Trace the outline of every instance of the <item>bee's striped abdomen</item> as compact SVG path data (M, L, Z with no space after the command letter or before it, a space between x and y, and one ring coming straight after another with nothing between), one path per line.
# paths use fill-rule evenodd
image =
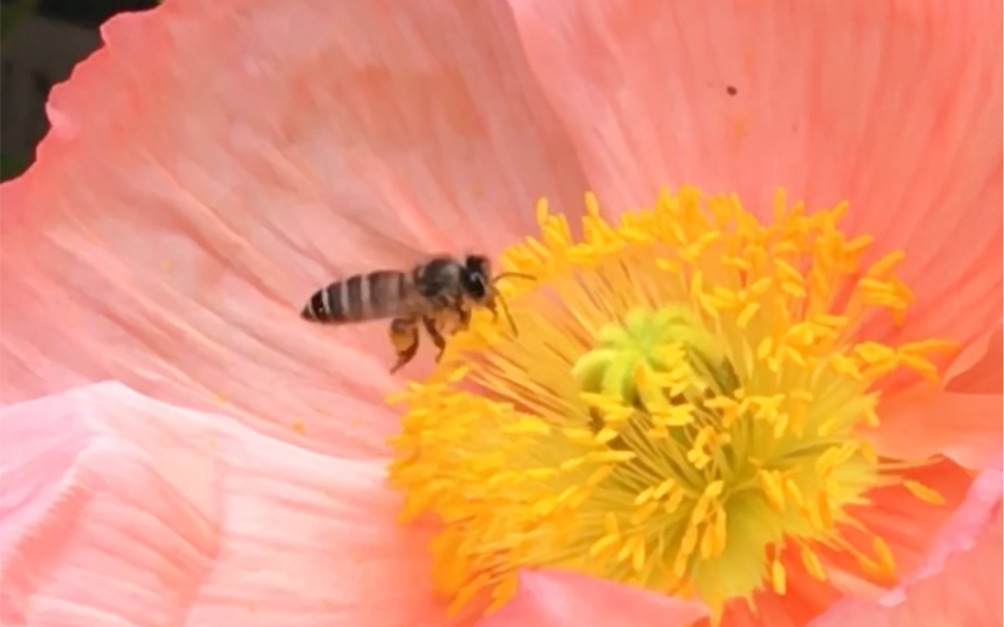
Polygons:
M358 322L401 315L406 309L406 304L409 288L409 283L405 274L397 271L379 271L368 274L353 276L345 280L333 283L315 292L300 314L304 319L331 324Z
M315 292L301 311L301 317L307 320L328 323L337 323L345 320L344 309L342 302L342 294L344 282L334 282Z
M406 314L410 303L409 295L411 284L406 273L398 271L379 271L368 274L367 278L369 290L365 302L367 308L365 312L367 319L397 317Z

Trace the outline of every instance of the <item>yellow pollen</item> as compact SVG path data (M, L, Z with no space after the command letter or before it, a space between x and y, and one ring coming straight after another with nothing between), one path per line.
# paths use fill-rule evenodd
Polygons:
M499 283L519 330L518 337L484 311L476 311L470 329L453 337L436 373L393 397L405 407L400 433L389 440L395 453L389 480L405 494L402 523L427 514L440 521L441 530L431 545L434 584L455 611L472 602L487 610L502 606L515 592L521 567L572 570L662 592L700 598L719 612L728 599L747 598L759 588L785 595L795 574L825 580L834 551L850 555L863 576L884 585L895 575L895 559L887 543L854 517L855 509L868 506L870 489L898 485L916 496L919 508L944 503L940 493L903 475L906 464L882 460L863 438L878 422L879 379L897 370L920 381L937 379L936 356L955 347L937 338L893 346L858 337L865 323L879 316L902 321L913 294L894 274L903 252L874 255L871 236L846 237L837 226L848 205L812 212L778 194L768 222L744 209L736 195L707 197L690 187L662 193L652 207L623 214L616 223L604 219L595 195L587 194L582 240L576 240L565 217L553 215L543 199L535 208L542 235L511 247L501 256L502 269L534 275L536 283Z

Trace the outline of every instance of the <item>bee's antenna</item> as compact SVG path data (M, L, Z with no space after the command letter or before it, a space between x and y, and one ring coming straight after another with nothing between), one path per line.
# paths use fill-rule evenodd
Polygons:
M500 304L513 332L514 336L518 336L518 330L512 317L509 309L506 302L505 298L500 294L496 293L496 297Z
M523 273L515 272L504 272L495 276L492 280L492 284L497 283L500 279L509 278L519 278L536 281L537 279L535 276Z
M500 303L504 313L511 327L514 336L518 336L518 330L507 305L506 301L502 295L496 291L495 296ZM536 281L536 277L528 274L516 272L504 272L495 276L491 282L494 286L500 279L509 278L519 278Z

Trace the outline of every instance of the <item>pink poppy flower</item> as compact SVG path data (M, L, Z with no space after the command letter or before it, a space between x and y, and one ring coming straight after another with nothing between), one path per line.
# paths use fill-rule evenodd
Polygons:
M29 173L2 187L2 517L0 525L0 623L44 626L325 625L843 625L1001 624L1001 5L994 2L593 2L336 3L322 0L172 1L151 12L117 17L102 30L106 45L51 94L51 128ZM309 293L347 271L408 266L413 249L486 252L537 281L500 283L519 334L480 310L437 367L425 352L395 378L383 325L331 329L299 319Z

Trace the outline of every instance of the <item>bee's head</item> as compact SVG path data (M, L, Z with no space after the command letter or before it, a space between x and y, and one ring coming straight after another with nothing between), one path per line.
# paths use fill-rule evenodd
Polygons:
M461 283L469 299L491 311L494 317L498 316L496 305L500 305L515 335L517 331L505 301L499 293L495 290L494 285L499 279L512 277L535 280L534 276L518 272L502 272L493 278L489 258L479 255L469 255L464 258L463 270L461 274Z
M480 303L490 298L491 290L491 275L490 262L487 257L478 255L468 255L464 261L464 270L461 276L461 281L464 289L473 300Z

